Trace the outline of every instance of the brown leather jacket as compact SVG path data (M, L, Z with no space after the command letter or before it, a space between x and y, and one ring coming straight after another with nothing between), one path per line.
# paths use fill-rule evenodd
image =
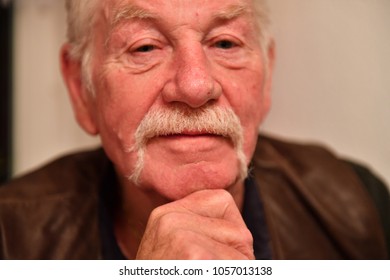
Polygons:
M260 137L252 165L252 173L259 187L260 196L264 204L265 215L270 237L273 258L279 259L387 259L385 235L378 213L371 198L356 174L350 166L319 146L291 144L266 137ZM101 149L95 151L79 153L61 158L38 170L15 180L0 188L0 259L102 259L98 222L99 189L104 181L111 164Z

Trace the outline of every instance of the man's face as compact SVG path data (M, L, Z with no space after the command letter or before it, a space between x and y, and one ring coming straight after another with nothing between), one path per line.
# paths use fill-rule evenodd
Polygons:
M248 163L255 148L258 127L269 108L269 79L265 79L266 66L262 55L250 0L163 0L113 0L102 1L98 13L98 20L93 30L91 75L95 97L92 107L92 115L107 154L114 163L120 175L131 176L137 168L139 172L139 188L151 190L169 199L178 199L200 189L228 188L237 183L240 173L239 149L240 140L234 140L227 129L222 133L223 120L231 118L223 110L232 110L238 118L243 132L236 128L243 140L242 149ZM152 131L142 133L141 139L136 140L136 132L146 115L151 112L157 112ZM200 113L207 109L213 112L215 108L222 111L205 126L196 124L197 115L204 123L209 113ZM189 115L189 120L179 130L180 118ZM164 122L156 123L159 118L163 119L167 111L169 116ZM212 126L219 118L223 119L213 131ZM159 133L152 133L158 127L163 127Z

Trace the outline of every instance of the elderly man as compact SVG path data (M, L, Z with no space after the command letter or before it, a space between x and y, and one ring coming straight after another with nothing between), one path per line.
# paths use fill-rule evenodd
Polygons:
M61 50L62 71L78 123L88 133L100 136L103 149L71 155L60 159L28 175L11 182L0 190L0 257L15 259L197 259L337 259L343 258L374 259L387 258L388 216L380 214L390 206L385 187L363 167L340 160L322 147L293 144L258 135L258 129L269 109L274 47L268 28L269 20L265 3L261 0L163 0L91 0L87 1L69 0L67 4L68 14L68 41Z

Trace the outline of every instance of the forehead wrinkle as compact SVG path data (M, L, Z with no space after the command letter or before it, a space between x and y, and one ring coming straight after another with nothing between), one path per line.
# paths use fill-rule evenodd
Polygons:
M122 22L133 19L157 19L161 17L158 14L154 13L134 4L127 4L126 6L122 6L114 10L113 16L111 22L111 30L113 29ZM213 19L218 20L228 20L236 18L245 14L250 14L250 8L246 5L232 4L224 9L217 12L212 16Z
M250 14L250 10L248 6L244 5L229 5L228 7L224 9L219 11L213 15L213 18L217 20L230 20L241 16L246 14Z
M123 22L128 21L133 19L148 20L156 20L161 19L161 16L156 13L152 12L141 7L135 4L127 4L119 7L113 10L112 17L110 24L110 30L109 34L111 34L115 28ZM247 14L251 14L252 12L250 8L246 5L240 4L231 4L223 9L216 12L211 16L212 21L220 21L231 20ZM104 45L107 47L110 39L109 35Z

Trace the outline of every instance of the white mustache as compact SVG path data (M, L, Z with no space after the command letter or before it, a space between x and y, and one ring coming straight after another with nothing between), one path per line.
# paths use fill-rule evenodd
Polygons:
M139 178L144 166L144 162L145 148L149 140L155 137L189 133L194 134L198 133L203 134L213 134L222 136L230 139L236 151L240 166L239 175L240 179L244 179L247 175L246 157L243 151L243 130L239 119L232 109L225 107L218 106L213 104L194 109L184 105L179 104L168 107L164 107L156 109L151 109L145 116L140 123L135 133L135 144L126 152L137 152L137 160L133 173L127 177L137 185L139 184Z
M135 134L135 149L139 148L147 143L151 139L155 137L162 136L191 133L214 134L230 138L234 146L240 145L239 144L242 133L242 128L239 119L232 109L214 105L210 105L195 109L182 105L176 105L172 107L166 107L152 110L148 112L139 125Z

